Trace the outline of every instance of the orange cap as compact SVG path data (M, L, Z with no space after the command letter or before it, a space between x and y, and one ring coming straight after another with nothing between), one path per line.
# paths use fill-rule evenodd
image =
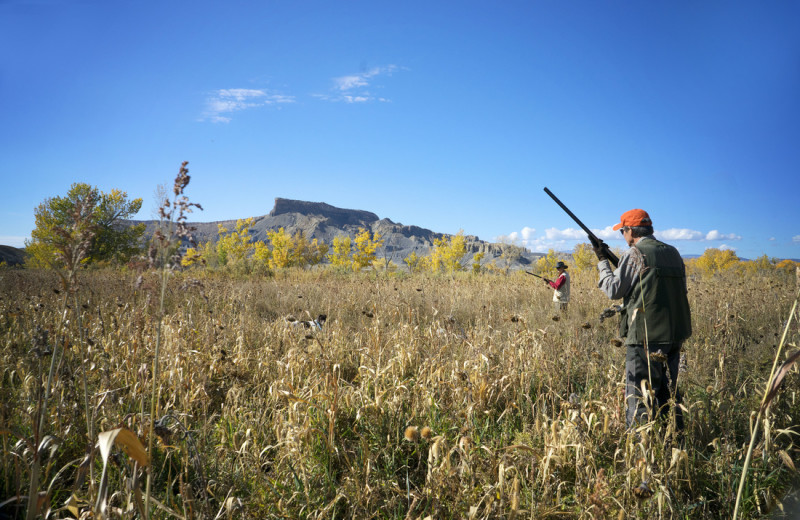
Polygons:
M633 209L621 214L620 223L613 226L613 230L618 230L623 227L644 226L652 226L652 221L647 212L641 209Z

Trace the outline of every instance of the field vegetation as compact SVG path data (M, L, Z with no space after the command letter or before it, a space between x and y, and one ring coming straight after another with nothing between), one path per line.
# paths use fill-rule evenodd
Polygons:
M538 280L523 274L418 274L289 269L266 275L237 275L206 270L161 275L161 271L81 270L72 294L52 270L0 270L0 414L3 448L0 463L0 496L8 497L0 511L12 519L23 514L32 477L37 479L37 510L54 518L87 516L132 517L198 518L730 518L753 425L797 289L793 278L775 269L766 274L693 276L689 283L695 333L686 345L681 380L688 425L682 440L670 435L668 423L647 424L633 435L625 430L622 393L624 349L614 346L616 319L597 320L609 303L595 286L595 272L573 272L573 296L568 316L553 317L550 291ZM758 517L775 510L794 477L800 404L795 367L763 417L742 493L742 517ZM785 340L788 353L797 348L798 326L792 320ZM327 314L321 331L292 324ZM151 426L157 441L147 450ZM116 431L115 443L98 449ZM149 494L142 483L151 474Z
M694 333L683 349L680 378L687 429L676 433L670 419L625 429L623 357L609 302L597 288L592 249L583 243L569 256L551 251L530 268L550 277L556 260L567 260L573 278L568 313L553 313L552 290L538 279L509 269L519 251L508 247L499 263L474 255L466 266L463 234L438 240L427 256L406 257L404 269L379 256L383 238L364 229L329 246L278 230L270 233L270 243L250 244L247 219L231 230L220 227L220 241L184 248L191 235L186 214L201 207L183 195L190 178L183 162L170 196L161 189L159 226L142 258L132 251L140 228L128 233L115 222L142 203L116 191L107 196L86 185L74 185L67 197L49 199L37 209L37 228L28 247L32 260L27 269L0 268L0 518L292 518L325 519L754 518L789 513L784 500L796 481L800 408L798 392L798 283L795 262L760 259L741 262L732 252L713 250L687 263Z

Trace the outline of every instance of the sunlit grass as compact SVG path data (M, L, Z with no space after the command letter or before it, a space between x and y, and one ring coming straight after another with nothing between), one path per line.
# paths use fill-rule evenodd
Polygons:
M160 341L157 440L152 456L152 491L156 517L344 518L730 518L755 416L796 288L782 280L748 277L691 280L690 293L695 334L685 346L685 368L680 377L688 426L682 443L668 441L666 422L648 425L635 436L626 432L623 403L624 349L613 346L617 319L597 320L610 303L594 286L594 273L574 273L570 314L554 321L550 290L523 275L439 276L290 271L267 277L230 277L217 274L185 273L168 278ZM94 433L125 427L146 442L162 279L148 272L137 288L135 276L113 271L82 271L77 306L70 304L62 331L57 330L63 304L57 278L47 272L7 270L0 272L1 431L0 494L8 499L0 511L14 514L29 481L31 445L44 440L30 438L55 338L63 337L64 356L53 383L44 432L55 441L42 468L42 497L61 518L72 514L65 504L71 496L79 513L86 508L95 484L79 462L88 459L98 480L103 464L98 456L87 456L87 421L83 385L85 376ZM751 518L774 510L793 474L799 409L796 368L764 417L744 488L741 510ZM109 477L108 516L140 517L136 489L143 488L142 469L120 450L113 451ZM329 317L321 333L291 326L285 318L309 319L320 314ZM796 350L798 327L790 329L787 349ZM86 339L81 344L76 311Z

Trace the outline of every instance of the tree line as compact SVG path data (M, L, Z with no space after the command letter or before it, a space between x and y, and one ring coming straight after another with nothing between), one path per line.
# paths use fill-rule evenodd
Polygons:
M158 237L144 237L145 224L128 225L122 221L132 218L142 207L142 198L129 199L127 193L116 189L105 193L85 183L74 183L65 195L47 198L35 210L35 228L26 244L27 267L57 269L67 276L79 267L91 264L125 265L144 255ZM291 235L282 228L267 231L267 241L251 241L250 231L256 222L254 218L237 220L234 230L218 225L219 240L190 246L178 253L181 267L234 270L240 272L262 272L293 268L307 268L326 263L332 268L347 271L360 271L366 268L389 271L400 269L395 262L378 254L384 244L383 237L363 227L352 237L344 234L335 237L330 245L316 239L309 240L300 230ZM466 241L462 231L455 235L436 238L426 254L419 254L415 251L403 259L405 269L412 272L505 272L521 256L522 248L507 243L499 261L484 262L484 252L475 253L470 260L466 260ZM764 255L754 260L742 260L730 249L708 248L701 256L685 261L690 274L712 276L727 272L750 274L769 271L784 271L788 274L794 273L800 264L791 260L770 258ZM569 254L559 253L551 249L532 268L540 273L553 270L557 261L565 261L576 271L593 270L597 260L589 243L581 243Z

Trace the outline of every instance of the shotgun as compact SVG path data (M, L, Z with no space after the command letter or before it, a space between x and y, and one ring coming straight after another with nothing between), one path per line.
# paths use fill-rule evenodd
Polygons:
M607 244L606 244L596 237L592 231L582 223L578 217L567 208L546 186L544 190L584 231L588 236L593 245L598 244L602 244L603 249L605 252L609 261L615 269L618 266L619 260L617 256L611 251Z
M552 281L551 280L526 270L525 273L536 277L544 280L548 282Z

